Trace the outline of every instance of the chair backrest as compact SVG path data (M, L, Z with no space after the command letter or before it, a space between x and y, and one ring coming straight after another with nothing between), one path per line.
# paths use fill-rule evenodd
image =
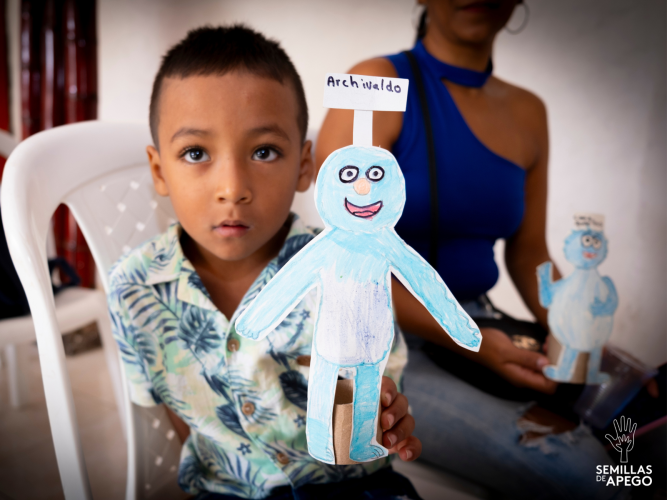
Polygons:
M27 294L34 321L50 422L62 484L67 499L91 498L77 427L72 395L60 333L57 326L46 257L46 242L50 219L59 204L66 203L76 218L89 245L101 275L104 288L108 291L107 274L112 264L125 252L164 230L175 218L168 199L160 197L154 192L144 147L152 142L146 125L93 122L84 122L55 128L32 136L18 146L8 160L2 184L2 214L12 258ZM179 447L169 422L161 409L144 410L130 403L125 382L125 390L128 458L127 499L155 497L160 498L180 497L182 493L174 486Z

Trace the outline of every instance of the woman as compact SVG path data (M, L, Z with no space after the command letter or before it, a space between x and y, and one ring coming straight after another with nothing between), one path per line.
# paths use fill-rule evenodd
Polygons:
M550 259L545 239L548 145L546 107L536 95L492 76L491 58L495 37L507 22L519 1L472 2L467 0L419 1L425 5L417 43L411 52L365 61L350 69L349 73L411 79L406 113L374 112L373 144L393 151L406 177L407 200L404 213L395 229L407 242L434 265L459 301L480 326L484 340L478 354L457 347L412 295L396 283L393 292L399 326L429 342L411 351L404 387L418 424L415 433L424 442L423 459L516 498L621 498L626 492L595 482L595 466L612 463L601 446L589 432L548 411L525 403L537 399L543 407L558 409L561 405L543 395L557 393L557 384L543 377L541 369L548 361L542 353L513 345L540 344L546 335L546 311L539 305L535 268ZM492 247L498 238L506 239L505 259L509 273L527 306L537 318L537 325L516 321L493 308L484 295L497 281L498 273ZM333 109L327 114L318 139L316 159L319 166L332 151L352 143L352 111ZM421 75L430 120L424 119L417 76ZM429 121L435 149L435 163L430 171L428 143Z

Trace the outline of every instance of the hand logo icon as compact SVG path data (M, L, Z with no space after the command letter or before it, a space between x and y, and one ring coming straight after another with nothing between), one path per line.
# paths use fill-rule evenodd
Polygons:
M604 435L615 450L621 453L621 463L627 463L627 458L628 452L632 450L634 445L634 435L638 424L632 424L631 419L620 416L620 422L614 419L614 427L616 431L616 438L609 434Z

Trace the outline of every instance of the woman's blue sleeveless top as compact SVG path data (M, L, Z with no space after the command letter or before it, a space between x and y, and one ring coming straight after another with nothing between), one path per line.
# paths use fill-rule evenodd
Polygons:
M486 80L485 74L448 65L438 60L427 52L419 41L412 51L421 70L429 107L436 152L439 216L438 272L459 301L472 300L491 289L498 279L498 269L494 259L493 245L497 239L510 237L519 227L523 217L525 170L489 150L470 130L443 82L443 78L465 85L476 86L475 79L482 75L481 85ZM431 228L430 205L430 185L426 133L416 85L407 56L402 53L386 57L393 63L399 77L410 80L408 99L402 130L392 150L405 176L407 196L404 212L396 227L397 233L424 258L428 259ZM469 84L465 77L473 77Z

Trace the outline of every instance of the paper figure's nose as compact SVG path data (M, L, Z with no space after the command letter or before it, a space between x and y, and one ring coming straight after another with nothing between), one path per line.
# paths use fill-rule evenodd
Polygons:
M353 184L355 192L360 195L367 195L370 191L371 188L370 183L367 179L363 178L362 178L360 179L359 179Z

